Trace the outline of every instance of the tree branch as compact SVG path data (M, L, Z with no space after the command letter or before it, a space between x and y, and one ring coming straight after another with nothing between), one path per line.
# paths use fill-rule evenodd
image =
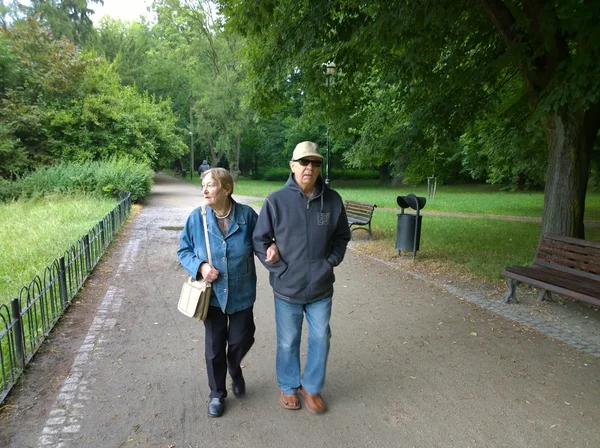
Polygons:
M557 19L554 16L552 26L553 33L548 35L544 34L543 30L548 28L548 24L543 23L544 8L551 8L547 4L546 0L525 0L524 5L525 12L531 23L532 42L536 45L533 49L535 56L533 62L538 79L541 86L545 87L549 84L561 62L567 58L569 53L566 37L561 32L556 24Z
M518 46L529 43L524 34L517 32L517 23L515 18L506 5L500 0L479 0L479 5L484 14L490 18L509 49L514 49L516 52ZM523 77L528 88L530 99L530 106L534 107L538 100L542 88L535 70L531 70L527 64L532 59L534 55L526 55L522 54L522 59L519 63L519 71ZM518 50L521 54L523 50Z

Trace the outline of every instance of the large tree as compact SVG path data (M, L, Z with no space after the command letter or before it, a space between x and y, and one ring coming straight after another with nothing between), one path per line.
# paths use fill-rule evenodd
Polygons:
M541 231L584 238L583 219L591 156L600 126L600 38L597 25L600 21L600 2L581 0L486 0L459 2L452 0L375 0L368 2L356 0L260 0L252 2L241 0L220 0L228 24L248 37L251 78L255 103L267 108L283 97L290 72L303 73L302 88L304 93L317 95L324 90L319 65L328 60L336 61L340 75L336 93L343 104L358 111L378 108L368 86L386 87L388 94L378 99L385 105L382 124L396 119L398 125L385 132L388 148L401 142L424 151L455 141L484 114L497 107L506 91L518 90L518 78L534 119L545 134L548 148L544 215Z
M57 38L64 37L77 44L84 44L93 34L93 24L90 16L95 13L90 7L93 3L103 5L103 0L30 0L29 5L24 6L20 6L21 11L31 17L36 17L41 21L50 27Z

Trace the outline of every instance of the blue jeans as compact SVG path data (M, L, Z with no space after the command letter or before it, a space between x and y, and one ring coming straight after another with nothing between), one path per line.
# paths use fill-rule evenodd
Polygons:
M319 301L307 304L294 304L275 297L275 315L277 338L276 369L277 379L280 390L286 394L296 393L300 385L310 394L319 394L324 386L327 360L330 346L331 333L329 324L332 306L332 298L328 297ZM308 329L308 346L304 374L301 378L300 357L300 349L303 319L305 313Z

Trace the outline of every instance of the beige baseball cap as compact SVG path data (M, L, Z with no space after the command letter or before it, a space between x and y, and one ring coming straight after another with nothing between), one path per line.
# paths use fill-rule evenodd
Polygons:
M324 157L320 154L319 147L316 143L308 141L304 141L297 144L293 152L292 161L295 161L307 157L317 157L321 159Z

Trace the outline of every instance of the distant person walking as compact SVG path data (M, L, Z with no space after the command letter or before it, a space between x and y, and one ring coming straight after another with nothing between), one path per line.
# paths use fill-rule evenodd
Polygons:
M260 212L253 237L254 248L257 256L270 273L270 281L275 297L275 314L277 341L276 364L276 374L280 392L279 402L283 408L293 410L300 408L298 393L302 394L305 405L310 412L318 414L325 412L326 406L320 394L324 384L331 336L329 321L331 316L334 276L334 267L342 263L351 234L341 196L326 185L320 173L322 158L317 144L306 141L298 144L294 150L290 166L292 172L284 187L268 196ZM308 344L304 372L301 376L300 347L303 321L306 316L308 330Z
M201 165L199 166L198 171L200 178L203 178L206 171L210 169L210 165L207 162L207 160L203 160Z

